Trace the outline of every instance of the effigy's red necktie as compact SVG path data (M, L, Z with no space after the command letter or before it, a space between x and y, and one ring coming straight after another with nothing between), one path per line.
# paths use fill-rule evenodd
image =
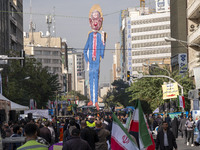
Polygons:
M97 39L97 33L94 33L93 40L93 52L92 59L95 60L96 60L96 53Z

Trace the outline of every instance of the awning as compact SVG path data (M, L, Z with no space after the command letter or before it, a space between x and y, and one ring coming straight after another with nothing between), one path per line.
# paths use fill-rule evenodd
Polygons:
M9 101L11 104L11 110L21 111L23 110L27 110L30 108L28 106L24 106L11 101L5 97L1 94L0 95L0 100L2 100Z

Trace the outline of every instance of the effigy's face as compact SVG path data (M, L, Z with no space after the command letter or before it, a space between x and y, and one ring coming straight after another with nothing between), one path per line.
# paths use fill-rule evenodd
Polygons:
M98 31L101 29L103 19L98 11L93 11L91 15L91 18L89 18L90 25L93 30L97 32Z

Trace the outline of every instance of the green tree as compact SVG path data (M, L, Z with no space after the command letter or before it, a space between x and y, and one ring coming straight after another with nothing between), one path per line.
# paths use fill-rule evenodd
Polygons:
M113 101L118 103L124 106L125 107L129 105L129 101L130 97L128 96L131 94L124 92L127 90L125 89L129 87L129 84L125 82L121 79L118 80L115 80L112 84L113 88L114 87L112 92L114 97L113 100Z
M104 103L105 103L107 107L120 106L121 106L125 107L129 105L129 101L130 99L129 94L125 92L126 90L129 86L129 84L125 82L121 79L117 80L116 80L112 83L113 89L108 91L106 95L103 97Z
M88 97L80 93L80 91L75 91L73 90L71 91L67 94L72 95L75 97L76 95L78 97L80 101L85 100L89 102L89 101Z
M15 60L10 61L10 63L8 67L8 71L6 72L4 76L8 79L4 86L3 91L4 95L9 99L14 102L24 105L29 105L29 100L32 99L36 100L38 108L46 107L46 104L49 99L55 100L56 91L60 91L60 88L58 80L58 75L49 73L47 69L47 68L42 67L41 63L37 62L36 59L32 58L26 58L26 65L23 67L21 67L19 61ZM26 79L27 76L30 79Z
M139 99L148 103L152 111L162 104L164 104L162 88L163 83L169 81L169 79L165 78L141 78L141 79L134 80L136 81L127 89L128 94L129 93L131 92L131 98L130 102L132 102L135 100ZM190 101L187 99L188 95L188 91L194 88L193 81L191 77L190 79L188 72L183 75L179 75L178 71L176 71L171 74L171 77L176 80L179 84L183 86L185 99L186 101L186 110L189 110L190 108ZM156 69L155 72L151 70L151 74L158 75L165 75L166 71L164 74L163 70L158 71L158 69ZM181 93L181 91L178 92Z

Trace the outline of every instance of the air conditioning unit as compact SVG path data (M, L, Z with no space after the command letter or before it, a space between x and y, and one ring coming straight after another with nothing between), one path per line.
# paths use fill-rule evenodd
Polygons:
M192 24L190 26L190 32L196 31L195 30L195 26L196 25Z
M199 97L199 90L197 89L193 90L190 90L188 93L188 99L198 99Z

